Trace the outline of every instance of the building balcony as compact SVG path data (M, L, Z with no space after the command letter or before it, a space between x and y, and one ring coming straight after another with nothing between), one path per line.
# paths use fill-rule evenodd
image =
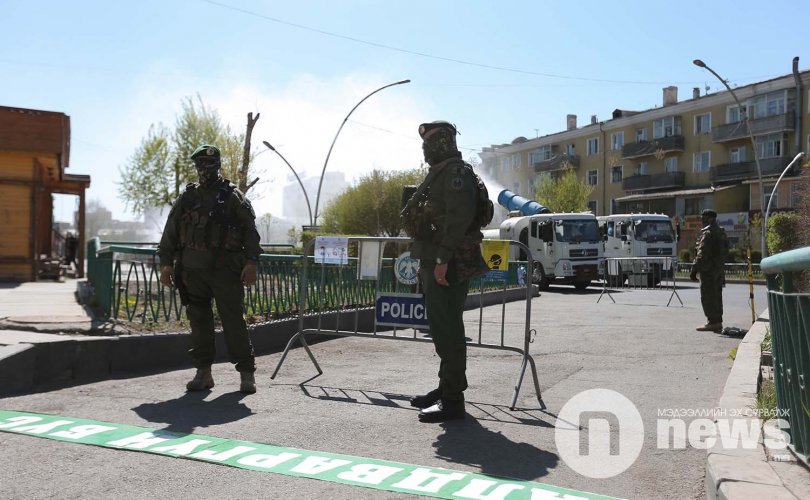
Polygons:
M580 157L576 155L561 154L540 162L535 162L533 166L536 173L556 171L557 170L561 170L568 167L578 168L580 164Z
M758 175L755 161L744 161L744 162L721 164L710 168L710 181L715 182L741 181L748 180L758 180ZM760 159L760 163L761 173L763 177L780 175L790 162L792 158L782 157L773 158Z
M795 127L794 116L793 111L788 113L761 118L747 121L753 135L759 135L778 132L793 131ZM744 122L736 122L717 126L712 129L712 138L713 142L722 142L749 138L748 128Z
M682 152L684 149L684 137L681 135L674 135L656 139L625 144L622 149L622 159L628 159L639 158L649 156L661 155L672 152Z
M626 191L642 191L658 189L679 188L684 187L685 183L685 172L667 172L667 173L648 175L638 175L627 177L623 180L623 189Z

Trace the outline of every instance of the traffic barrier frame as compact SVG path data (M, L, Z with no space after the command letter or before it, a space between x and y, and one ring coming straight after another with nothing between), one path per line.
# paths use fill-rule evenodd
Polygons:
M677 260L670 256L660 256L658 257L611 257L605 258L603 281L603 288L597 301L599 303L604 294L616 304L611 292L619 288L630 290L645 289L666 290L671 292L667 304L668 308L674 298L677 298L683 308L683 302L677 292ZM624 270L630 270L626 279L624 275Z
M522 346L506 345L505 335L506 293L507 288L505 279L501 292L501 323L499 343L488 343L483 340L484 279L479 280L478 331L477 339L470 338L466 346L515 352L521 356L521 363L509 408L515 409L527 367L531 368L532 381L541 411L546 409L541 394L535 361L530 353L530 346L537 331L530 327L532 298L535 294L536 288L528 279L525 284L525 322ZM299 318L299 329L288 342L276 367L270 378L275 379L289 352L295 342L299 342L304 349L319 375L324 373L306 340L306 335L322 335L432 343L431 339L417 337L417 332L428 330L423 328L412 328L412 334L402 335L397 332L408 328L393 327L390 334L381 334L377 327L376 322L372 332L360 332L357 327L358 308L348 313L338 312L338 319L335 329L323 330L321 322L321 312L318 312L317 328L305 328L303 314ZM392 243L403 248L411 243L413 239L400 237L347 237L348 242L357 242L358 248L362 248L362 242L376 242L378 246L377 254L381 260L385 253L386 245ZM307 294L314 290L309 284L310 274L309 258L304 258L302 264L299 299L303 310L303 305L307 299ZM355 314L355 327L353 331L338 329L340 314ZM510 245L519 246L527 255L527 265L530 270L532 265L531 253L528 247L521 242L509 241ZM304 255L311 256L316 240L312 239L305 248ZM321 265L320 286L324 285L324 268L327 264L314 264L314 266ZM398 281L395 286L401 285Z

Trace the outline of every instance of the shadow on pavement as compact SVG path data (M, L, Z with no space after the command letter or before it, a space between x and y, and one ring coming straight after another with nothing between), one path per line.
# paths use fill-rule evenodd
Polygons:
M319 400L397 408L415 412L417 409L410 406L410 395L397 394L363 390L311 385L295 384L299 386L304 394L308 397ZM539 409L525 409L517 408L513 411L506 406L472 402L467 401L468 416L476 420L518 424L549 428L553 428L556 417Z
M550 469L554 469L559 461L558 455L525 443L515 443L499 432L486 429L477 419L467 418L462 421L456 421L440 424L444 432L437 437L433 445L438 457L453 463L462 463L476 468L485 474L527 480L533 480L547 475Z
M202 391L198 392L188 392L175 399L154 403L144 403L133 408L133 411L145 420L155 423L168 424L162 431L181 433L193 433L195 429L237 421L253 414L251 409L240 401L246 396L239 392L235 392L223 394L209 401L204 399L211 391Z

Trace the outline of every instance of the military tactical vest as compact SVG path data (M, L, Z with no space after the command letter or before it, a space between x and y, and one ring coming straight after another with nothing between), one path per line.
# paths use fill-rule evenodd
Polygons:
M179 229L181 247L201 251L216 249L228 251L238 251L242 249L242 228L235 214L239 201L234 194L235 186L225 179L214 197L206 193L196 184L188 184L181 198Z

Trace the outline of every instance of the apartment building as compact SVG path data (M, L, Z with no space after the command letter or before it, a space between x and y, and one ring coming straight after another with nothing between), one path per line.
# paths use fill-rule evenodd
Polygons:
M663 88L661 106L641 111L615 110L609 120L600 121L593 115L588 124L578 127L576 115L567 115L566 130L533 139L519 137L509 143L484 148L479 154L484 172L508 189L532 199L540 176L557 176L566 168L573 168L579 178L595 187L587 207L597 215L630 212L664 213L677 219L685 233L680 248L690 247L700 228L700 212L706 208L714 208L734 245L747 245L750 222L759 216L761 204L758 162L766 206L771 197L770 214L791 209L798 201L797 175L803 161L796 162L775 189L777 180L798 152L810 150L810 71L799 72L795 59L794 73L733 89L742 109L728 90L701 96L699 88L692 89L691 99L679 101L677 86ZM754 250L760 247L758 238L751 238Z

